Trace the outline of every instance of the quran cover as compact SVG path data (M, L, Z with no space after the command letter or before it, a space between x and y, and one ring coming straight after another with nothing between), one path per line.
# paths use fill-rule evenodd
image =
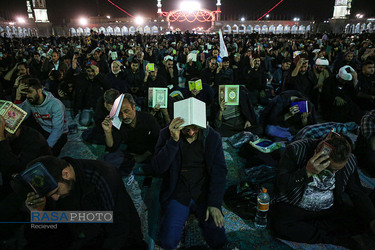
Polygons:
M301 54L301 51L294 51L293 54L293 59L297 57L297 56Z
M52 191L58 187L58 185L55 180L50 174L45 167L41 162L37 162L29 168L24 171L20 174L21 178L27 183L28 183L35 193L39 194L41 196L45 196Z
M159 104L160 106L160 108L167 108L168 106L168 88L149 88L148 95L148 107L154 108L155 106L155 105Z
M151 71L155 71L155 64L153 63L148 63L146 66L147 70Z
M47 53L48 56L51 56L53 52L53 49L49 49Z
M124 97L124 94L122 94L118 97L117 97L113 105L109 115L112 121L113 126L120 130L120 129L122 123L122 119L120 119L119 115L123 101Z
M192 62L196 62L197 61L197 57L198 53L194 51L190 53L189 53L187 57L187 62L191 60Z
M111 52L111 59L113 60L117 60L118 55L116 51L115 52Z
M184 124L181 125L183 126L196 125L202 128L206 128L206 104L203 102L193 97L186 99L174 103L174 118L180 117L184 119Z
M4 118L5 122L5 130L13 135L15 132L21 124L24 119L26 118L27 114L26 112L16 105L11 102L2 100L0 100L0 115Z
M299 110L298 114L299 113L309 112L308 109L308 102L306 101L300 101L298 102L292 102L291 105L292 107L296 105L298 106Z
M220 85L219 88L219 102L220 104L223 99L226 104L227 105L239 105L239 85Z
M202 82L202 81L203 80L199 79L195 81L188 81L189 87L189 89L190 91L195 90L199 91L203 89Z

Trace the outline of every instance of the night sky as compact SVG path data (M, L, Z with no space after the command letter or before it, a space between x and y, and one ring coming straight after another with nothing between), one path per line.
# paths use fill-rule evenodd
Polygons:
M109 15L113 17L119 17L126 16L126 14L117 9L105 0L47 0L47 5L49 18L54 24L62 24L63 17L68 22L70 18L75 18L83 15L90 16L94 16L98 15L98 2L101 16ZM294 17L299 17L302 19L313 19L317 21L322 21L332 17L334 0L285 0L270 13L270 19L290 19ZM242 17L249 19L256 19L275 5L280 0L222 0L222 17L225 19L239 19ZM157 11L156 0L111 0L116 4L133 15L139 14L148 15L154 17ZM26 16L26 0L16 0L12 1L6 0L0 0L0 16L8 20L14 20L14 16L21 15ZM353 0L352 7L352 16L359 12L364 13L368 17L370 16L375 17L375 0ZM163 11L168 11L177 8L181 0L167 0L162 1L163 7ZM200 0L202 7L213 10L216 9L216 0Z

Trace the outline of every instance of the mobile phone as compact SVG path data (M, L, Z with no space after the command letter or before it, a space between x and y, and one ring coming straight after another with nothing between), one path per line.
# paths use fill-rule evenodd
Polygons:
M263 141L258 143L255 145L262 147L267 147L273 144L273 142L271 141Z

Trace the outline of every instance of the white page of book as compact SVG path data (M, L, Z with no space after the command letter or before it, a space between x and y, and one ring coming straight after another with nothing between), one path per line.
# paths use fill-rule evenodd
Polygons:
M174 103L174 118L180 117L184 119L184 124L183 122L182 126L196 125L203 128L206 128L206 104L203 102L195 98L192 97L187 99L177 102Z
M191 124L193 124L203 128L206 128L206 107L205 103L197 99L193 98L188 98L191 99L191 107L192 105L191 112Z
M116 116L114 117L113 117L112 121L112 125L119 130L120 130L122 122L119 118L120 117Z
M112 121L113 126L117 128L118 129L120 129L122 121L119 119L119 115L123 101L124 97L124 94L121 94L115 101L110 113L110 117Z
M192 60L194 62L198 61L197 60L197 54L195 53L192 53L188 54L187 62L188 61Z
M189 103L190 103L189 99L182 100L174 103L174 118L181 117L183 120L184 118L184 124L183 122L182 126L187 126L191 124L190 121L190 107Z

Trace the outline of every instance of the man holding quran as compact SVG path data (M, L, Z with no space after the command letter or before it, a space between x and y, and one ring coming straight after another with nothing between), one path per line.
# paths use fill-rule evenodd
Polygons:
M271 101L260 114L260 120L266 135L277 140L286 140L291 141L296 133L305 126L315 124L316 122L316 113L314 105L300 92L296 90L288 90L281 93L271 100Z
M183 228L191 210L197 217L203 232L203 236L210 247L215 248L223 247L227 241L224 226L224 220L221 208L225 188L227 169L224 156L221 137L217 132L206 124L205 103L194 98L190 98L174 103L174 118L168 127L161 130L152 161L152 166L154 173L163 175L163 183L161 189L160 200L162 212L161 225L159 235L160 245L165 249L175 249L180 241Z
M109 116L108 115L102 123L102 127L104 131L105 137L106 149L111 153L105 156L105 161L106 161L119 168L122 175L127 176L132 172L135 163L147 163L150 159L155 146L160 129L160 127L156 120L151 114L144 112L136 111L134 99L131 94L127 93L125 94L121 94L115 101ZM124 143L128 146L125 151L120 150L120 143Z
M136 111L135 106L135 102L131 94L127 93L120 95L114 102L110 113L101 124L104 131L106 147L110 153L105 156L104 160L119 169L121 175L122 175L125 186L131 197L141 218L142 232L146 236L148 231L147 208L143 200L137 180L135 180L133 174L138 174L151 175L151 170L150 161L157 139L160 129L160 127L156 120L151 114L144 112ZM146 178L142 185L151 185L152 178ZM120 147L121 143L126 144L126 149L122 150Z
M140 223L135 207L124 186L118 171L112 166L104 162L96 160L74 159L69 157L61 158L50 156L42 156L28 163L26 170L19 174L19 180L32 186L32 192L29 187L24 204L28 210L33 212L52 211L61 211L65 213L72 211L80 212L81 219L65 216L65 221L62 216L56 216L55 222L59 224L55 230L36 230L32 227L25 227L25 237L27 241L26 249L139 249L143 250L147 248L142 238ZM85 212L94 212L112 211L113 223L71 223L69 222L85 221ZM105 221L103 217L99 221Z
M21 109L12 103L4 100L0 100L0 186L0 221L24 221L24 217L22 212L23 208L23 201L21 197L12 191L11 185L12 175L13 174L24 170L28 162L42 155L50 155L51 153L46 140L39 132L32 128L21 125L27 114ZM12 236L21 224L14 224L10 225L2 224L0 227L0 242Z

